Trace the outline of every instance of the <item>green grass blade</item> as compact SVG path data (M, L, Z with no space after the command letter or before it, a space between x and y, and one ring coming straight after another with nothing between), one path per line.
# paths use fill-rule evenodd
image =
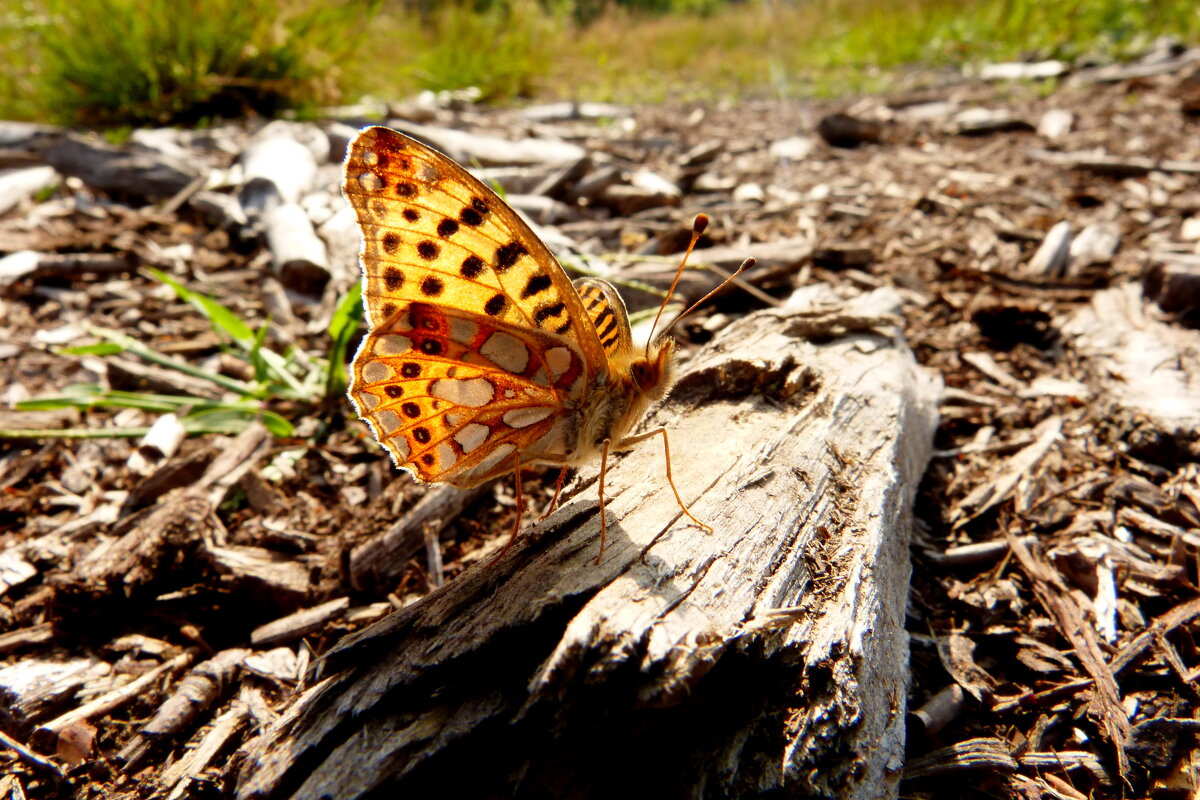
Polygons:
M147 266L147 271L158 281L170 287L181 300L190 304L206 318L218 332L223 332L242 349L249 352L253 349L256 338L254 331L232 311L214 299L203 294L189 289L163 272Z
M260 399L263 393L262 389L232 378L216 373L207 372L184 361L163 355L134 339L116 331L97 327L89 327L89 332L98 337L121 346L125 351L136 355L149 362L189 375L206 380L222 388L248 398Z
M118 355L126 350L121 346L111 342L105 342L96 344L58 349L58 353L64 355L85 356L89 355L102 356Z
M287 419L273 412L260 409L225 407L215 407L190 414L181 420L185 428L191 433L206 432L238 433L245 429L247 425L256 420L260 420L272 435L278 438L288 438L294 436L295 428Z
M339 303L330 321L329 331L331 342L326 368L326 377L324 389L324 397L329 400L345 393L347 382L346 367L349 344L361 324L363 313L361 297L361 282L356 282Z

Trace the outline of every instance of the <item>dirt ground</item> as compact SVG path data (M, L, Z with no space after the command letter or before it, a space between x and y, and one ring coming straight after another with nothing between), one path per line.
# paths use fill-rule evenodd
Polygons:
M576 248L632 272L639 263L675 263L696 212L712 217L704 248L765 255L747 279L761 293L728 292L682 328L685 357L723 322L819 282L845 295L885 286L902 294L906 343L946 384L933 455L917 497L910 606L911 662L906 797L1197 797L1200 603L1200 293L1200 72L1179 53L1166 67L1116 75L1081 70L1048 84L931 79L906 94L824 104L762 101L727 107L608 108L572 117L441 104L393 109L395 116L502 138L557 137L580 147L587 161L491 167L510 195L553 198L525 209ZM9 408L0 413L0 774L5 797L157 797L219 794L228 757L293 703L306 666L346 634L422 597L500 547L515 521L511 480L479 491L380 585L353 582L349 554L411 511L425 490L394 469L343 396L276 392L263 404L294 427L275 438L257 429L191 436L162 453L129 435L159 417L159 407L30 410L17 404L84 383L146 396L187 396L181 415L228 389L126 353L63 354L110 329L207 373L252 383L255 372L197 310L145 271L151 266L226 306L253 328L267 324L266 346L290 355L301 378L325 356L337 298L356 281L354 229L341 226L340 151L321 160L302 206L328 247L318 275L279 268L256 220L240 220L213 196L244 199L247 184L232 166L260 125L161 134L160 154L220 171L223 180L146 188L121 171L108 185L54 150L57 132L1 131L0 167L56 167L53 189L21 199L0 217L0 384ZM170 729L148 736L142 728L188 680L196 698ZM528 473L524 487L534 512L545 505L555 472ZM319 612L274 632L261 626L313 607ZM203 741L216 747L191 773L183 765ZM43 429L107 431L105 438L65 438ZM343 145L346 127L303 126ZM807 240L798 259L768 246ZM249 709L229 723L233 702ZM634 292L632 309L654 302Z

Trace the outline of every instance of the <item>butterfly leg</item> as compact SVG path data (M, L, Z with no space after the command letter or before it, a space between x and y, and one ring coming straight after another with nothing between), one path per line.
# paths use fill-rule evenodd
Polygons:
M599 553L595 563L599 565L603 556L606 540L607 527L606 522L604 492L604 484L606 472L607 459L611 440L605 439L602 446L601 453L601 460L599 482L599 504L601 529Z
M516 500L516 515L513 530L509 540L499 552L496 556L497 560L501 558L511 549L518 537L520 531L522 514L524 506L521 481L521 466L518 453L514 469Z
M684 502L673 480L668 436L665 428L661 427L637 436L627 438L618 443L617 449L622 450L661 433L663 439L666 462L666 476L669 484L683 513L699 526L711 533L713 528L697 519L690 511Z
M557 507L560 493L569 465L564 464L559 473L555 486L554 494L551 502L548 508L545 512L539 519L539 521L545 520Z

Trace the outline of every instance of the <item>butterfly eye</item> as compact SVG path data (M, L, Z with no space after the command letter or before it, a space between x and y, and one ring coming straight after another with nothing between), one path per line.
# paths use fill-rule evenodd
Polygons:
M639 358L632 363L631 368L631 372L635 382L641 390L646 391L659 382L660 373L657 364L643 358Z

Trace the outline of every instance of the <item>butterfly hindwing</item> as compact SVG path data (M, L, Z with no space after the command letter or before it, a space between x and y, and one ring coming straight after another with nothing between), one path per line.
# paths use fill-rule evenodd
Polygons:
M577 290L585 310L592 322L607 358L611 360L628 356L632 349L631 333L625 304L613 285L607 281L596 278L587 277L574 280L573 285Z
M574 422L567 399L581 391L585 367L576 352L551 336L428 304L414 303L368 334L354 360L350 398L397 464L424 481L443 481L470 487L495 474L510 471L517 452L523 460L563 458L573 445Z

